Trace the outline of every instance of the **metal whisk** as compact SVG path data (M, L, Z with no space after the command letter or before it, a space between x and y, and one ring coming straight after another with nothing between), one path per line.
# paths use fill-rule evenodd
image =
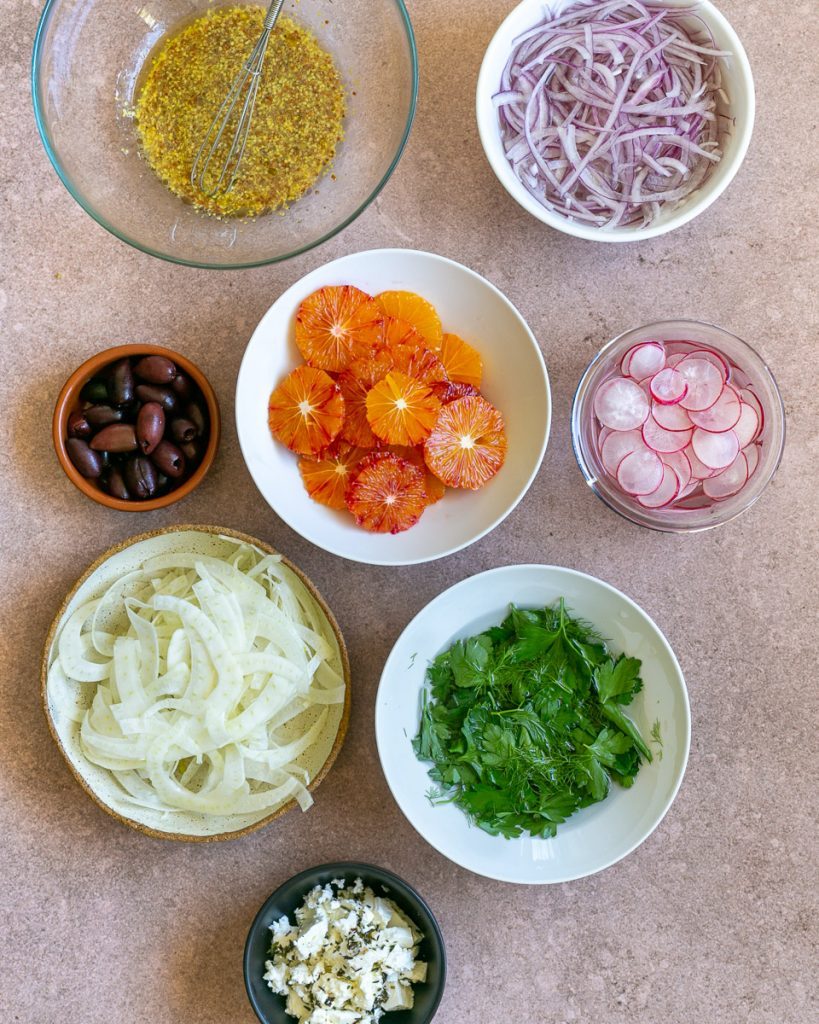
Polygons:
M262 32L252 52L243 65L211 124L193 163L190 179L208 198L220 193L227 194L235 184L246 147L269 38L284 4L284 0L272 0L265 18ZM215 184L212 188L205 187L209 168L239 100L245 90L246 92L230 148Z

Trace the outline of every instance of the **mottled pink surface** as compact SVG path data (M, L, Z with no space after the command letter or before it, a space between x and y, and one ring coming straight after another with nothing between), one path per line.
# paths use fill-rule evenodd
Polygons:
M474 82L485 45L510 2L414 0L411 5L422 62L418 117L404 158L381 198L347 231L320 249L277 267L227 274L174 268L130 249L100 229L71 199L47 163L31 115L27 70L39 5L31 0L0 0L3 29L0 173L3 207L0 327L2 370L0 657L0 855L4 936L0 1020L25 1024L216 1024L253 1021L242 986L241 955L246 930L261 901L289 874L326 859L360 858L392 868L417 886L438 914L450 956L449 985L435 1024L561 1024L806 1024L816 1018L816 854L817 330L817 8L815 0L725 0L722 6L747 46L758 87L758 122L748 159L725 196L699 219L674 234L640 246L600 247L552 233L519 209L495 180L480 150L473 115ZM598 876L552 888L518 888L480 879L445 861L418 837L392 802L377 761L371 712L380 669L394 639L412 616L447 585L499 563L550 561L600 575L642 604L669 636L687 676L693 715L692 757L680 795L658 831L627 860ZM553 385L554 430L541 472L527 498L502 526L474 547L440 563L395 571L340 562L303 541L269 512L242 465L233 425L232 390L244 347L259 317L282 290L322 261L359 249L396 245L439 251L484 273L522 310L543 347ZM354 705L348 741L309 814L296 813L252 837L212 847L149 841L109 819L79 790L50 740L39 704L38 665L46 629L67 587L102 549L140 530L181 521L225 524L274 542L315 580L340 619L354 666ZM789 435L782 469L756 507L732 525L700 536L670 537L639 530L608 511L584 485L570 450L568 420L572 390L589 359L610 336L635 324L678 315L715 321L750 341L767 357L785 395ZM111 342L148 339L180 348L207 371L224 404L225 436L216 466L204 485L181 506L142 517L108 512L84 499L59 471L49 439L51 407L65 377L80 361Z

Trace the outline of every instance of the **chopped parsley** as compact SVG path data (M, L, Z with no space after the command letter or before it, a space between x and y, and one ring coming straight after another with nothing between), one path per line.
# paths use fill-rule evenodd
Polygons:
M501 625L454 644L428 667L419 731L412 745L419 759L433 763L428 772L436 787L428 795L434 803L455 802L474 824L490 834L513 838L525 833L552 838L559 825L578 810L606 798L611 782L630 788L643 760L652 761L652 754L634 723L623 710L642 689L639 659L612 655L601 637L588 624L570 616L562 598L552 607L528 611L513 606Z

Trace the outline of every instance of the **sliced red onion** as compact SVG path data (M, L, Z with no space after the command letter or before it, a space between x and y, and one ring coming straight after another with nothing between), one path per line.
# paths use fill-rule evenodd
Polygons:
M729 55L716 49L704 22L696 17L697 5L676 8L658 0L577 0L556 17L549 11L544 20L517 37L494 98L504 149L518 179L545 207L575 222L607 228L653 225L665 205L678 206L700 187L722 155L719 142L731 123L723 111L730 103L724 91L718 59ZM691 27L698 22L704 27L699 34Z

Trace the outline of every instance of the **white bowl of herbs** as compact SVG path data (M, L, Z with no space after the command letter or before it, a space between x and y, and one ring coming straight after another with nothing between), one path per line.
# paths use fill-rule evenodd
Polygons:
M685 772L690 742L690 712L683 674L669 643L649 615L616 588L585 574L556 566L520 565L497 568L467 579L439 595L413 619L396 642L383 671L376 703L376 736L382 768L399 807L416 830L442 854L463 867L492 879L529 884L565 882L603 870L629 854L655 830L674 800Z

